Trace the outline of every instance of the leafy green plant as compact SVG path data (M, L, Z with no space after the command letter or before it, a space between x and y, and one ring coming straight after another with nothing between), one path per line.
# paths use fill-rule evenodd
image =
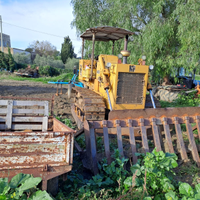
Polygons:
M42 179L39 177L34 178L34 177L29 174L24 174L20 173L18 174L12 178L10 182L8 182L8 178L0 178L0 198L1 200L14 199L20 199L41 200L45 199L46 200L50 200L52 199L46 191L41 191L36 188L36 186L40 183Z
M165 108L166 107L195 107L199 105L200 105L200 95L197 97L195 97L195 91L194 93L190 93L187 95L183 94L179 94L177 99L175 101L171 102L160 101L161 105L161 107Z
M70 128L74 129L76 127L74 126L73 125L71 119L66 118L64 119L60 118L63 116L58 117L60 116L56 116L56 120L57 119L66 125Z

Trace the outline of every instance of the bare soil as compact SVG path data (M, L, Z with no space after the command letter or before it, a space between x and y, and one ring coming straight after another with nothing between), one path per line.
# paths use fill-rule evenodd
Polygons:
M62 95L56 96L57 86L56 84L44 84L39 82L23 81L5 80L1 80L0 85L0 96L9 96L14 97L39 98L41 99L46 98L51 98L51 100L54 96L54 101L53 110L54 116L58 116L62 118L67 118L71 119L73 123L75 123L73 118L71 114L70 107L71 104L69 99L68 98L66 92L67 94L68 88L67 90L68 85L63 85L62 88ZM61 92L60 85L59 87L59 93ZM51 102L49 102L50 104L51 106Z

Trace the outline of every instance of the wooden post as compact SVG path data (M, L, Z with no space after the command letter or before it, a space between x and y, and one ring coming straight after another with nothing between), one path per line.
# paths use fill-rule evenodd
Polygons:
M94 53L95 39L95 33L93 33L93 35L92 42L93 40L92 52L91 65L91 74L90 79L92 79L93 75L93 69L94 57Z
M7 109L6 124L6 129L9 130L11 129L12 123L12 119L13 105L13 101L12 100L8 100L7 103Z
M72 98L71 97L72 84L68 84L68 99Z
M83 60L84 50L84 38L82 38L82 58Z

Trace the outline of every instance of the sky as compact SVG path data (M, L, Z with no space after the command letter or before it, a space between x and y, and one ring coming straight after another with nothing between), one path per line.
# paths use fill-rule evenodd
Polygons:
M64 41L64 37L69 36L71 40L74 47L74 52L80 57L81 44L81 40L77 37L75 28L72 29L70 25L73 19L73 8L69 0L0 0L0 13L3 22L2 27L4 34L10 35L11 43L12 48L26 49L32 42L37 40L42 41L48 41L57 48L58 51L61 51L61 46ZM20 27L28 28L27 29L18 28ZM46 34L38 33L40 32L48 33ZM35 31L26 30L28 29L35 30Z

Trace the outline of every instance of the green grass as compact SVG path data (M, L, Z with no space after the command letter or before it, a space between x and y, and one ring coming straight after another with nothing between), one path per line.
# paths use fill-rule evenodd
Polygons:
M200 80L200 75L195 75L195 80Z
M53 81L54 82L58 80L68 81L71 80L71 79L73 75L72 73L65 73L58 76L52 77L43 77L35 78L31 78L16 76L16 75L11 73L11 74L6 73L4 72L0 72L0 80L9 80L22 81L26 81L41 82L45 84L46 84L50 81Z

